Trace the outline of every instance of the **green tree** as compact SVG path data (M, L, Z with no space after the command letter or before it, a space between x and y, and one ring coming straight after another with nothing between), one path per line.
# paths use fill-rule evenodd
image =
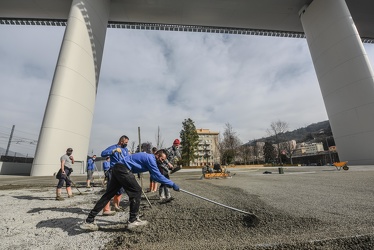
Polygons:
M192 119L188 118L183 121L182 125L182 129L180 132L181 143L182 149L182 164L185 166L190 166L190 162L193 162L196 157L196 153L198 148L199 138L196 128Z
M313 141L314 139L314 138L313 134L309 132L310 133L307 133L303 140L304 141L308 142L309 141Z
M266 141L263 148L265 161L266 163L270 163L274 162L275 158L276 158L275 149L273 145L270 142Z

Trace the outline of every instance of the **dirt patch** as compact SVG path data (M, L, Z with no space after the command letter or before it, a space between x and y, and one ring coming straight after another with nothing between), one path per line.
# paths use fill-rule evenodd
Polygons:
M106 245L105 249L226 249L287 249L298 249L302 247L313 246L314 243L305 243L309 241L324 228L330 225L313 218L304 218L294 217L288 214L268 206L257 197L235 188L229 188L215 191L216 187L206 182L197 182L190 186L184 186L185 189L189 188L218 202L246 211L255 213L260 219L259 225L254 225L252 217L208 202L186 194L173 192L176 199L171 202L164 204L159 203L156 195L149 197L153 204L153 208L145 210L143 209L144 216L151 224L139 232L132 232L126 231L115 236L115 238ZM333 241L324 241L317 244L329 244ZM277 242L276 246L270 246L271 242Z

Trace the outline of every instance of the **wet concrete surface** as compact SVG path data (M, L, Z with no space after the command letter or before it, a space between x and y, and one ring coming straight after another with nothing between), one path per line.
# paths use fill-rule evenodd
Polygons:
M102 249L270 249L374 249L374 166L351 166L348 171L338 171L333 167L284 167L284 174L278 174L278 168L242 168L229 169L234 177L226 179L201 179L201 170L183 170L170 176L183 189L206 198L256 215L260 219L258 224L247 214L214 204L183 192L172 192L174 200L166 203L160 202L158 195L154 193L146 193L151 206L143 196L141 208L142 217L151 223L147 226L134 231L123 230L111 233L109 242L99 248ZM51 177L0 176L0 190L17 189L25 189L33 187L54 188L57 182ZM72 176L73 181L80 187L84 186L85 175ZM144 174L144 188L148 185L148 175ZM273 172L265 175L264 171ZM129 204L123 203L124 208Z

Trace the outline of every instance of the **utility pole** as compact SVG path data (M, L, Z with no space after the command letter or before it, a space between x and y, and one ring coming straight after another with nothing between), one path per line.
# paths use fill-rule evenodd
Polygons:
M139 152L142 152L141 144L141 140L140 127L138 127L138 133L139 147Z
M332 136L328 137L325 137L326 142L327 146L328 154L329 152L330 163L332 166L332 160L331 153L328 142L327 138L330 138Z
M160 150L160 127L158 126L157 141L157 146L156 144L158 150L159 148Z
M13 135L14 130L15 126L14 124L12 127L12 128L9 140L5 154L6 157L8 154L8 153L10 146Z
M140 131L140 127L138 127L138 132L139 148L139 152L142 152L141 137ZM140 173L139 172L138 176L140 180L140 184L142 191L143 189L143 185L142 174Z

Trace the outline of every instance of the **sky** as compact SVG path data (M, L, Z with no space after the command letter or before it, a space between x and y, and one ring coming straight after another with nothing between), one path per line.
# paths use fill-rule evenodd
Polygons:
M280 120L288 123L290 131L328 119L306 40L298 38L282 38L258 36L181 32L169 31L148 31L117 29L108 29L105 44L89 147L87 154L100 154L107 146L115 144L121 135L127 135L133 143L138 144L138 127L140 127L141 141L155 144L159 127L162 147L170 147L174 139L179 137L183 121L189 118L193 120L196 128L203 128L223 134L227 124L231 125L232 129L243 143L256 139L268 136L267 130L272 122ZM9 149L18 154L34 156L38 138L65 27L29 26L0 25L0 148L7 148L12 126L15 125L12 142ZM364 44L367 53L372 64L374 59L374 45Z

